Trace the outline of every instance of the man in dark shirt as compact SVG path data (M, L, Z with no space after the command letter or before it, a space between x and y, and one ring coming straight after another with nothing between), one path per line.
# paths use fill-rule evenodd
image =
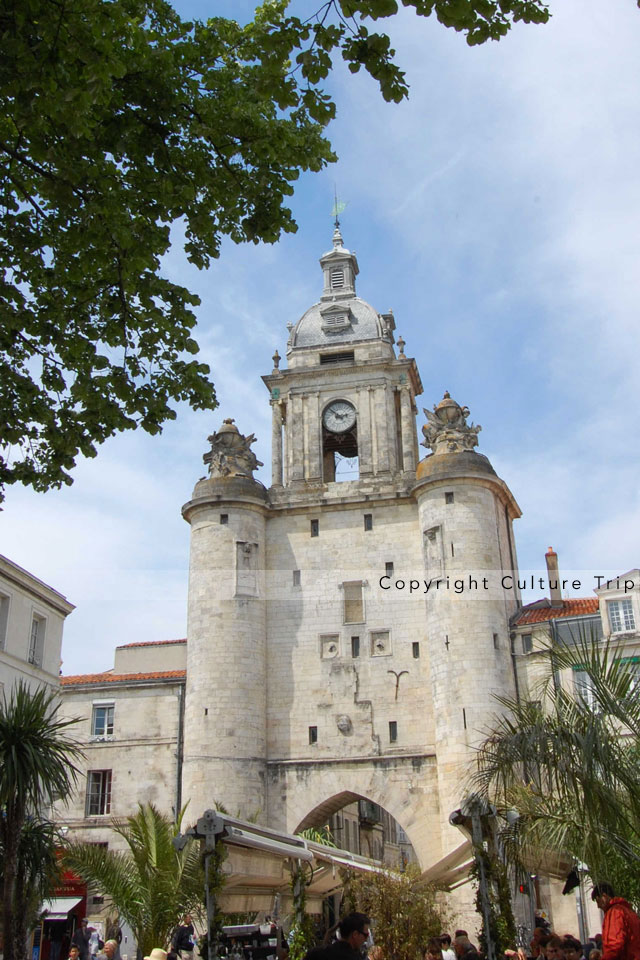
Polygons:
M81 926L75 930L72 939L72 944L78 948L79 954L79 960L88 960L90 952L89 948L89 944L91 936L87 926L88 922L86 918L83 918L81 922Z
M184 918L182 924L178 926L174 933L172 944L173 949L181 956L183 950L190 958L193 954L194 942L193 944L194 930L191 915L187 914Z
M352 913L342 919L338 927L340 938L329 946L314 948L307 953L304 960L361 960L363 946L369 937L370 930L368 917L361 913Z

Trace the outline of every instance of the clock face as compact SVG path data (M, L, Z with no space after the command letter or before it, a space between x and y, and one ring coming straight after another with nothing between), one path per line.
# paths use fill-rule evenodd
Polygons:
M331 403L325 410L323 416L323 422L326 429L334 433L343 433L349 430L355 425L356 419L356 411L352 404L346 401L338 400Z

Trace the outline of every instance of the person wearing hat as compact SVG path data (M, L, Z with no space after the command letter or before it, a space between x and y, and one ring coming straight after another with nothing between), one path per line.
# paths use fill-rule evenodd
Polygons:
M144 957L144 960L167 960L167 951L160 948L153 948L149 956Z

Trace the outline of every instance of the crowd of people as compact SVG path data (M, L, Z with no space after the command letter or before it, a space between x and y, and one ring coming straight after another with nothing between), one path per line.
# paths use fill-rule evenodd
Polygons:
M593 887L592 898L604 915L602 934L597 934L585 944L571 933L559 934L550 930L545 926L536 926L528 952L514 944L498 960L640 960L640 918L625 899L616 896L612 887L605 882ZM362 913L351 913L328 931L323 944L308 951L304 960L388 960L382 947L373 942L369 917ZM453 938L446 932L429 940L424 947L422 960L484 960L481 951L471 940L466 930L457 929ZM187 916L175 931L170 952L156 947L145 960L190 960L193 954L194 935L191 917ZM280 960L286 960L287 946L277 952ZM114 953L108 954L105 943L105 960L118 960ZM86 960L77 956L69 960Z
M624 898L616 896L612 887L605 882L593 887L592 898L604 915L602 934L597 934L585 944L571 933L559 934L550 930L546 926L536 926L530 945L530 952L515 946L504 951L504 960L596 960L640 960L640 918ZM362 913L351 913L329 930L322 946L311 949L303 960L362 960L364 955L370 960L389 960L381 946L373 944L369 917ZM471 940L466 930L457 929L453 938L447 933L442 933L425 944L422 960L483 960L481 951Z

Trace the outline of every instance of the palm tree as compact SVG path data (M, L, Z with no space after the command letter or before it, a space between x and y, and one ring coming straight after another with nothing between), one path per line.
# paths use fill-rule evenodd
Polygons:
M21 917L24 912L24 893L20 879L26 866L20 857L25 855L25 832L29 832L29 817L37 821L52 803L68 793L79 774L73 761L82 755L76 742L67 737L63 731L76 721L57 719L58 701L57 694L44 686L32 693L21 680L14 687L8 701L5 694L0 709L0 842L3 852L3 911L5 960L26 960L27 949L25 925Z
M16 937L19 943L26 944L28 932L37 924L43 901L53 896L56 886L61 882L61 872L57 852L61 842L53 822L45 818L28 815L20 835L17 865L16 888L19 892L19 909L14 912L14 927ZM0 884L4 883L4 849L0 838Z
M117 852L91 844L71 843L65 853L65 864L86 881L94 884L112 900L120 915L132 927L140 955L149 955L154 947L166 947L176 926L186 913L201 914L204 891L204 876L197 843L191 841L179 852L171 841L179 834L183 811L175 824L152 804L142 805L123 823L113 822L114 831L125 841L128 848L125 852Z
M498 698L505 713L498 718L479 751L475 785L487 800L495 804L504 815L517 811L501 837L512 860L538 866L554 854L585 863L592 878L608 879L636 902L640 897L640 790L640 699L635 671L619 645L597 641L583 632L571 644L550 646L545 652L546 668L539 700ZM569 686L560 681L568 675L575 679Z

